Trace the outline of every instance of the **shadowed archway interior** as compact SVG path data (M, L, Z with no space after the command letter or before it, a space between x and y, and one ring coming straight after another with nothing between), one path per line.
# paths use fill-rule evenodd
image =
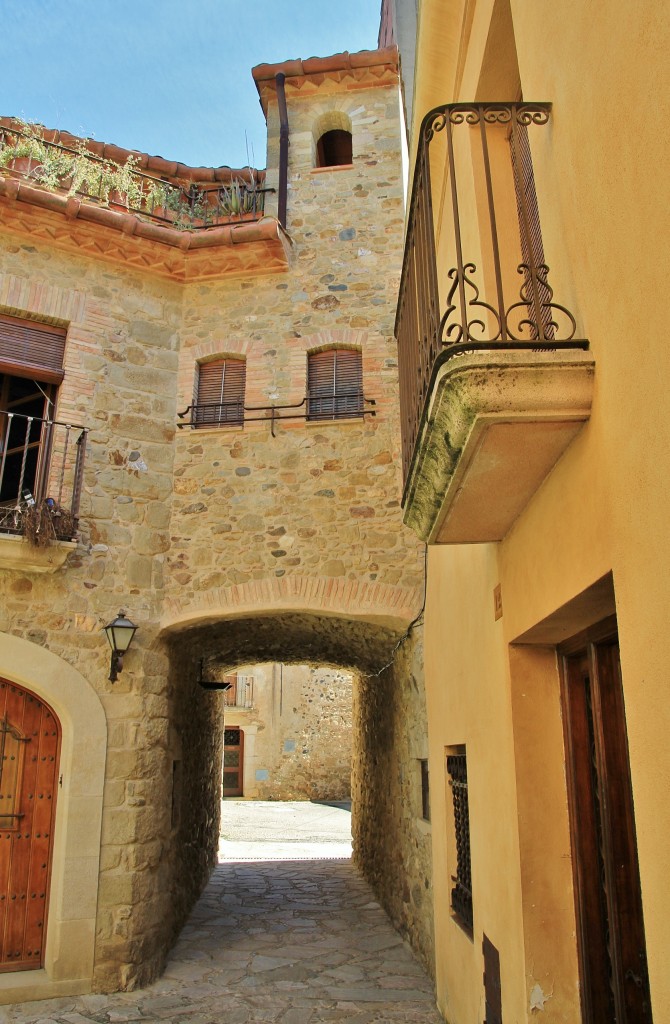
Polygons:
M183 653L186 648L213 669L228 671L244 664L268 661L314 665L330 665L367 674L378 672L390 661L395 647L402 635L398 630L382 624L338 617L298 613L287 613L204 622L172 633L169 642L173 649L177 648Z

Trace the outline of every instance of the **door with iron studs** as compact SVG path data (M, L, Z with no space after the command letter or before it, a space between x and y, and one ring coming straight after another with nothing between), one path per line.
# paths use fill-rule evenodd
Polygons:
M6 680L0 679L0 973L42 968L45 946L54 818L57 788L60 744L60 725L52 709L31 692Z

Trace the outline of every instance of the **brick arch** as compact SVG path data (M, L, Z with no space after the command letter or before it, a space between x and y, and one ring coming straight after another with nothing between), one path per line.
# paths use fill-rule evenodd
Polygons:
M174 598L165 603L161 626L163 633L215 620L250 617L283 613L304 613L359 620L364 622L377 623L401 634L420 611L423 596L419 588L411 588L388 584L319 576L309 577L296 575L247 582L204 592L195 599Z
M348 114L339 105L338 107L324 112L319 115L314 122L312 128L313 137L315 142L325 133L332 130L340 130L352 133L352 121Z
M321 344L307 350L307 355L319 352L333 350L338 350L357 351L362 353L362 345L354 343L350 344L339 343L331 342L332 343Z
M337 348L357 349L364 352L368 341L369 332L365 330L358 330L350 328L337 328L322 330L310 335L304 335L299 340L299 349L302 354Z

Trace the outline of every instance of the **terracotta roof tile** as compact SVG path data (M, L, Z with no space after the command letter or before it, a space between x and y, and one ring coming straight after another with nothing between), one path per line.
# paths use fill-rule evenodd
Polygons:
M250 168L233 168L226 166L214 167L194 167L138 151L125 149L113 144L77 136L65 131L44 128L44 139L74 150L83 142L89 152L98 157L122 164L131 156L136 157L138 169L159 177L205 183L228 183L232 180L250 180ZM5 116L0 118L0 128L17 128L20 124L15 118ZM254 170L254 176L257 181L263 181L265 177L265 170Z
M252 68L252 75L258 87L259 83L270 79L274 79L277 73L283 73L287 78L384 65L398 66L398 52L395 45L378 50L364 50L351 54L347 51L326 57L312 57L304 59L296 59L274 64L261 64Z

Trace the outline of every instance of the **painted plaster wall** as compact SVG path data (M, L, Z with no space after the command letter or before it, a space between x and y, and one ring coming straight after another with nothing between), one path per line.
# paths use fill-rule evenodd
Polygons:
M351 793L352 718L352 674L331 669L294 665L268 664L243 666L237 670L242 675L253 677L254 707L249 710L225 708L225 725L238 725L244 733L244 798L263 800L347 800Z
M438 997L442 1011L454 1023L481 1018L481 934L485 931L500 948L504 1018L530 1019L535 983L542 983L544 1021L576 1020L579 1014L571 875L564 870L569 854L556 662L545 650L507 647L516 638L611 570L614 580L654 1019L664 1019L670 1011L670 990L665 962L670 939L668 889L663 878L668 836L663 796L670 780L666 670L669 653L665 618L670 586L664 568L670 554L667 528L669 427L667 389L669 350L658 339L658 298L663 292L666 271L653 240L668 234L668 212L658 199L655 177L668 158L651 101L663 69L669 20L657 4L603 6L587 11L577 3L541 9L512 1L511 5L524 97L553 101L551 128L531 137L545 249L557 298L573 309L596 361L596 387L591 418L499 546L431 551L426 619L426 669L431 769L444 773L444 747L455 742L467 744L471 810L475 936L471 944L449 918L449 793L434 804L433 861L445 867L435 878ZM433 71L427 49L420 93L433 102L473 98L477 91L493 4L478 4L471 22L462 8L440 28L435 19L439 4L422 4L422 22L444 59ZM551 815L530 794L529 773L550 797ZM502 585L503 619L493 619L493 586ZM607 54L600 45L600 27L606 17L609 28ZM468 40L458 54L457 38Z

